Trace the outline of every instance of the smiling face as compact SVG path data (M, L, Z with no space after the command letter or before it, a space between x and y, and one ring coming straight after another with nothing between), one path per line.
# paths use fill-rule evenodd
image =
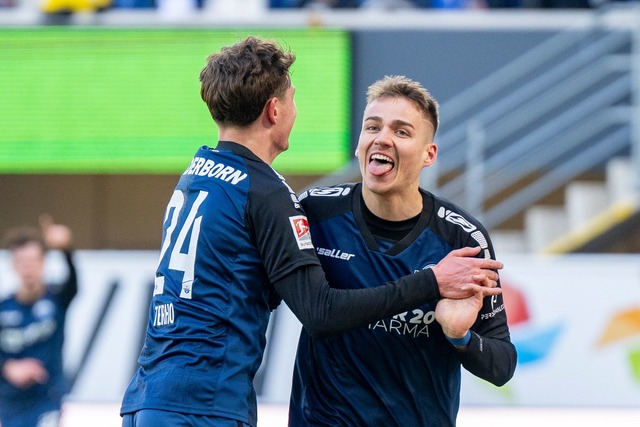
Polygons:
M435 130L434 126L423 112L411 101L403 97L385 97L373 101L367 105L363 118L363 123L356 152L363 181L363 192L370 192L377 195L396 195L402 197L413 197L418 194L419 178L422 168L435 163L437 148L433 142Z

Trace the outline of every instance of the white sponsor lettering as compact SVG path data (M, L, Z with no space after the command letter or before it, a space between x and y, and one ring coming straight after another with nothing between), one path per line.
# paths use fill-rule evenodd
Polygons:
M175 320L175 313L173 303L169 303L156 306L154 308L155 313L153 326L161 326L166 325L173 324Z
M484 313L480 315L480 319L483 320L487 320L494 317L499 313L503 311L504 311L504 305L500 305L499 307L493 309L492 312L488 313Z
M410 324L396 319L390 319L386 320L384 319L378 321L374 324L369 324L369 329L374 330L381 330L390 333L392 333L403 336L409 336L415 338L422 336L429 337L429 325Z
M400 313L394 316L390 319L382 319L373 324L369 324L369 329L374 330L381 330L386 332L404 336L409 336L414 338L423 337L429 337L429 325L435 321L435 311L431 310L426 312L420 309L414 309L413 311Z
M355 254L347 253L342 251L338 249L332 249L317 247L317 254L321 256L325 256L345 260L349 260L355 256Z

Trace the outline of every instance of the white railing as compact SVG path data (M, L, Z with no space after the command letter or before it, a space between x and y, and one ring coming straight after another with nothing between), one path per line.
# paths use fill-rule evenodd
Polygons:
M482 220L488 228L494 228L585 172L601 168L609 158L622 154L631 156L635 165L635 186L640 192L640 47L640 7L629 7L626 12L637 18L626 25L612 27L607 24L608 10L593 12L592 25L564 30L442 105L442 115L447 118L437 138L441 155L435 167L425 170L422 177L424 186L463 205ZM519 190L508 196L509 189L515 187ZM499 200L489 207L487 200Z

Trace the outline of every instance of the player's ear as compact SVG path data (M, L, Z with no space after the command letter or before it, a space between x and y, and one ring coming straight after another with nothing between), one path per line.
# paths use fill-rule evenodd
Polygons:
M428 143L425 148L424 152L423 161L423 166L426 167L430 166L434 164L437 158L437 148L436 144L432 143Z
M278 101L279 101L277 97L271 97L266 103L264 109L265 116L271 124L276 124L278 116L278 109L279 105Z

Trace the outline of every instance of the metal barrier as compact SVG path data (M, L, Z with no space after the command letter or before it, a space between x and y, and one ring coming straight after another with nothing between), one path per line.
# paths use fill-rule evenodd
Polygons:
M424 170L421 179L423 185L446 198L463 205L491 230L585 172L603 166L608 159L618 155L631 155L634 163L635 189L640 189L640 7L632 5L624 8L636 18L619 25L609 25L608 15L611 10L619 12L620 6L607 7L593 13L592 23L589 27L570 28L557 34L442 105L441 112L445 122L436 139L442 156L435 166ZM516 184L519 190L507 195L508 189ZM489 206L489 199L498 200Z

